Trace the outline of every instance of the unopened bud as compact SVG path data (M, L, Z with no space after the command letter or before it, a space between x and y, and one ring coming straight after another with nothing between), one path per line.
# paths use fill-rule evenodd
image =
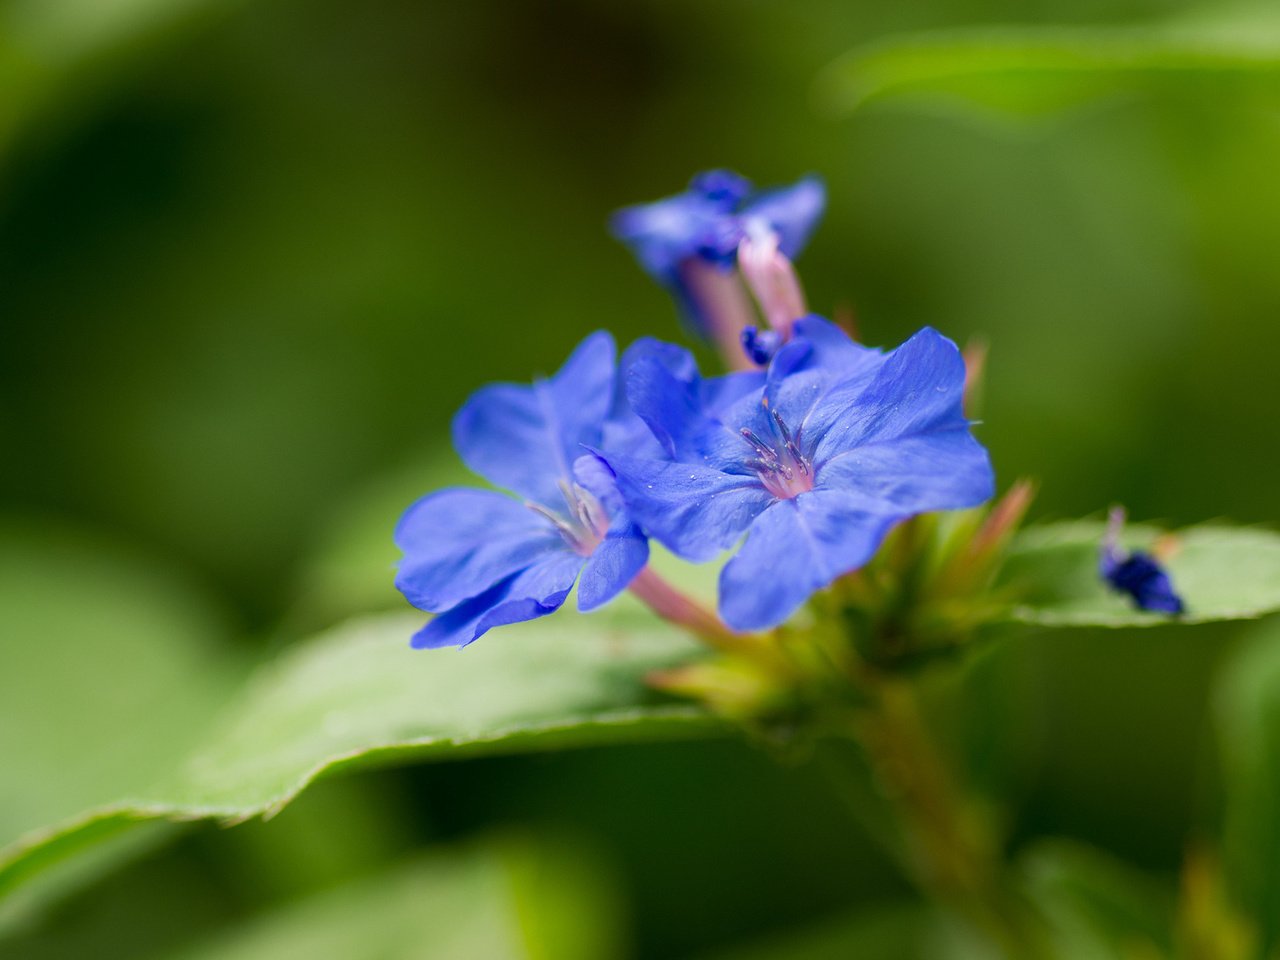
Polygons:
M771 327L784 337L788 337L794 322L808 313L800 282L791 262L778 246L779 238L773 230L752 225L738 246L738 266L747 285L756 299L765 318Z

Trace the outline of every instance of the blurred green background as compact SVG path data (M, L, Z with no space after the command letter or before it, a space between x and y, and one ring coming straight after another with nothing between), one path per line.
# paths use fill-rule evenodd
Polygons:
M1280 101L1274 85L1236 77L1109 78L1104 94L1045 116L1010 117L938 96L874 102L848 117L823 109L814 82L846 50L901 32L1000 24L1140 25L1196 11L1197 4L1152 0L841 2L409 2L405 0L0 0L0 499L27 531L78 529L146 556L204 598L219 643L269 649L357 610L391 604L388 539L400 507L447 475L447 422L461 399L482 382L548 371L590 330L678 337L673 307L604 230L611 209L678 190L695 170L729 165L765 185L817 171L828 181L830 210L799 266L814 308L853 307L864 341L892 346L923 324L991 343L982 431L1004 485L1023 475L1040 479L1035 517L1077 517L1122 501L1141 520L1275 522L1280 445L1280 188ZM516 839L601 865L628 952L641 957L691 957L907 895L812 768L781 765L747 745L716 743L617 748L380 772L321 785L274 821L227 832L200 826L152 848L116 880L78 895L23 935L20 957L165 957L233 924L352 878L376 876L440 841L466 842L500 827ZM1019 742L1015 838L1061 834L1096 843L1158 874L1176 870L1187 838L1214 818L1204 707L1214 670L1235 642L1232 628L1040 637L996 654L988 685L1033 704L1014 733L992 721L989 737ZM45 642L5 631L6 646Z

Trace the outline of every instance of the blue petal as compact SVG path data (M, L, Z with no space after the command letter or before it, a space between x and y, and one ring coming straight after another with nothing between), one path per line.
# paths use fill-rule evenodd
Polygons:
M872 557L895 518L865 510L855 497L830 492L810 492L792 499L776 501L752 523L745 543L720 573L719 614L732 629L743 631L767 629L782 623L817 590L827 585L838 576L862 566Z
M573 465L574 481L597 498L611 518L625 509L612 469L597 451L591 451L576 459Z
M570 466L586 446L598 446L614 392L614 344L611 336L603 331L587 336L553 378L530 385L496 384L475 392L453 420L453 436L456 449L472 470L494 483L554 509L564 508L559 482L571 480Z
M856 447L819 464L815 470L815 490L845 490L863 498L869 509L906 516L929 511L973 507L994 496L994 474L987 451L963 426L925 434L881 441Z
M819 316L811 315L796 322L794 338L775 354L767 369L763 395L755 394L724 411L723 421L735 429L746 428L766 439L774 433L773 414L777 413L805 449L811 449L829 426L832 418L847 414L843 398L832 404L829 398L859 394L885 359L881 351L857 344L842 330Z
M672 285L677 282L677 271L681 262L696 255L699 247L715 230L717 221L722 220L726 214L721 204L699 193L688 192L651 203L630 206L617 211L610 220L612 234L629 247L646 272L665 284Z
M968 428L962 409L965 368L963 358L954 343L934 330L926 327L888 355L867 387L854 393L837 392L830 399L833 415L815 450L814 460L817 467L838 454L863 445L936 432Z
M779 235L779 249L792 260L801 252L821 218L826 205L826 193L823 181L815 176L809 176L790 186L761 192L751 199L741 212L743 218L759 218L767 222Z
M682 379L655 358L647 357L632 365L627 374L626 390L631 407L646 424L668 457L701 465L721 466L740 461L749 450L736 431L725 426L717 419L722 412L756 393L763 382L763 374L758 372L737 373L709 380Z
M797 321L793 341L779 353L769 367L766 393L769 408L778 412L793 431L815 438L826 430L822 407L833 407L827 400L837 389L845 396L856 384L866 384L884 362L884 355L878 350L857 344L844 331L818 315L810 315Z
M436 648L448 646L466 646L493 627L535 619L554 612L563 604L582 565L582 559L571 553L549 555L536 565L497 584L482 594L461 603L429 621L411 640L411 646L418 648Z
M734 211L752 191L752 183L740 175L725 169L714 169L694 175L690 183L690 192L700 195L726 212Z
M625 517L621 517L611 527L605 538L595 549L583 567L579 583L578 604L581 611L586 612L601 606L627 587L648 561L649 551L648 540L636 525Z
M405 554L397 573L396 586L414 606L430 611L442 611L488 590L493 585L530 566L549 552L569 550L554 526L512 498L488 491L454 488L427 495L407 509L395 530L395 542Z
M646 533L656 538L674 552L692 561L706 561L731 546L772 499L755 475L734 476L700 465L619 457L606 454L632 518Z
M605 603L627 586L648 560L648 540L626 513L613 471L606 461L594 452L578 459L574 465L575 479L595 496L608 511L612 519L605 537L586 561L580 578L578 602L580 610L589 611Z
M617 382L610 415L605 424L601 448L631 456L663 457L663 450L646 423L632 409L626 393L626 384L629 371L643 361L655 362L679 380L692 380L698 377L696 362L689 351L676 345L646 337L637 340L624 351L619 362Z
M699 405L697 386L693 381L679 378L664 364L655 358L646 357L631 365L626 372L626 391L631 408L650 430L668 456L676 457L689 441L708 426L708 419Z
M884 356L881 350L864 346L853 340L848 333L830 321L816 314L811 314L797 320L793 328L793 337L808 343L811 348L808 365L828 368L841 380L877 366Z
M643 360L649 359L659 363L678 379L688 381L696 379L699 375L697 364L691 352L684 347L650 337L641 337L628 346L623 352L618 365L620 376L619 390L615 400L615 413L619 403L625 404L625 393L624 384L627 373L633 365Z

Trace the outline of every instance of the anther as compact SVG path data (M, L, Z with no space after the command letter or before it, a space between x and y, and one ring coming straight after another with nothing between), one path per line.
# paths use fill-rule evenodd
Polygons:
M572 541L576 539L576 532L571 524L558 514L541 504L531 501L526 501L524 506L551 522L561 534Z
M773 447L762 440L747 427L742 427L740 433L745 440L754 447L763 460L767 462L773 463L777 462L779 458L777 453Z
M779 412L776 409L771 411L773 421L777 427L784 442L789 448L793 446L792 437Z

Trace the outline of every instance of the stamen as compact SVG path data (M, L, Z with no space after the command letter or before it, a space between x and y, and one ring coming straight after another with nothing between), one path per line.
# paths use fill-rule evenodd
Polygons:
M562 477L557 480L557 485L570 511L576 513L576 504L577 500L573 488L565 478Z
M790 498L813 489L812 467L801 451L797 438L798 432L794 436L777 410L769 410L770 419L775 437L774 443L767 443L746 426L740 429L741 436L756 451L757 457L746 461L743 465L756 472L767 489L779 498ZM767 397L764 401L765 409L769 408Z
M596 497L587 489L577 484L571 484L563 479L557 482L568 507L566 516L535 502L526 501L525 506L550 522L573 549L583 556L589 555L604 537L608 529L608 515Z
M581 485L575 484L573 489L580 519L586 529L598 537L602 537L608 528L608 519L603 507L595 495Z
M762 440L747 427L744 427L739 431L743 438L756 449L761 458L768 462L777 462L779 459L777 452L771 445Z
M772 418L785 444L789 446L793 445L790 432L782 418L781 414L776 410L771 410Z
M531 501L526 501L524 506L546 519L554 525L560 533L572 542L576 541L575 531L572 525L557 513L541 504Z

